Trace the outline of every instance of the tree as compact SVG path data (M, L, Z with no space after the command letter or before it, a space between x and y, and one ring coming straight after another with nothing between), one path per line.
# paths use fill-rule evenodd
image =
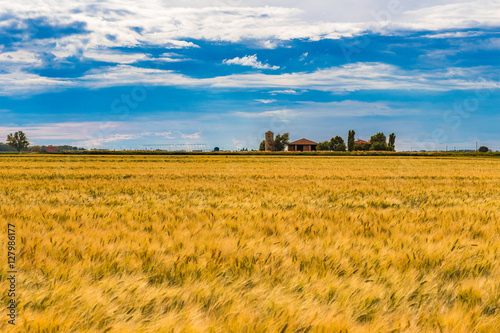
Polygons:
M276 135L274 142L274 151L284 151L287 146L288 146L289 142L289 133L283 133L282 135L278 134L279 135Z
M22 150L26 150L29 146L29 142L26 136L22 131L18 131L13 134L9 134L7 137L7 141L8 145L15 149L20 153Z
M219 152L220 150L220 148L218 147L216 147L212 150L215 152Z
M332 138L330 142L330 149L334 151L344 151L346 150L346 146L344 140L339 136L335 136L337 137Z
M10 152L14 152L17 150L15 149L8 145L9 144L0 143L0 152L3 151Z
M394 152L395 148L395 141L396 137L394 133L392 133L389 135L388 142L388 147L392 149Z
M30 149L31 152L42 152L43 150L42 151L42 146L36 145L35 146L31 146Z
M328 141L322 141L324 142L319 142L317 146L316 147L316 151L329 151L330 149L330 142Z
M369 143L365 143L361 144L355 144L354 146L354 150L357 151L366 151L370 150L370 149L372 145Z
M371 144L369 143L363 143L362 146L362 150L367 151L371 149Z
M381 132L378 133L374 135L370 138L370 143L380 142L384 144L386 144L386 136Z
M349 151L353 151L354 149L355 135L355 131L353 130L349 130L348 135L348 144L347 142L348 149Z
M377 142L377 141L372 144L371 145L370 150L383 151L387 150L388 148L388 146L383 142Z
M485 146L480 146L482 147L479 147L478 151L482 153L488 152L489 150L489 148Z
M371 145L370 150L378 150L376 151L383 150L388 150L388 147L386 141L386 137L383 132L379 132L371 137L370 140Z
M260 143L259 147L259 151L265 151L265 140L264 140Z

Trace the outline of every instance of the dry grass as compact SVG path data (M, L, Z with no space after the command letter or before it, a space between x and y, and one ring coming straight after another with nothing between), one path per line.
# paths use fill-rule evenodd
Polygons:
M500 159L366 157L178 156L69 156L0 156L0 216L3 221L17 224L20 305L17 332L327 332L500 332ZM6 305L6 257L0 268L3 301ZM0 331L8 329L5 314L0 322ZM6 230L0 246L6 249Z

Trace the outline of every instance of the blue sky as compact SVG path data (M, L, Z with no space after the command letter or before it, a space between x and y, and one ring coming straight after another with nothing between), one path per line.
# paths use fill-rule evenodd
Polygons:
M348 130L355 129L357 137L367 140L375 132L396 133L397 150L474 148L476 143L500 150L499 122L500 86L500 3L496 1L422 1L406 0L370 1L286 1L206 0L190 1L67 1L45 0L3 4L0 8L0 141L13 131L23 130L34 144L69 144L88 148L135 149L151 144L203 144L224 149L257 148L267 129L278 133L289 132L293 141L304 137L319 142L337 135L346 137Z

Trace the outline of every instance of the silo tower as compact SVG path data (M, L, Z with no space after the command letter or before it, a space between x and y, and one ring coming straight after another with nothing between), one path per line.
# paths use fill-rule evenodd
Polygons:
M265 151L273 151L274 141L274 133L270 131L267 131L265 134Z

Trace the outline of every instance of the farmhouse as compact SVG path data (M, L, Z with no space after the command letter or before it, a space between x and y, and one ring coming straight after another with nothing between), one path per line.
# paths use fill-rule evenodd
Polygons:
M50 145L46 147L45 151L48 152L57 152L57 148L51 145Z
M288 144L288 151L315 151L318 144L318 143L312 141L304 138Z
M355 141L354 144L364 144L369 143L369 142L362 140L359 139Z

